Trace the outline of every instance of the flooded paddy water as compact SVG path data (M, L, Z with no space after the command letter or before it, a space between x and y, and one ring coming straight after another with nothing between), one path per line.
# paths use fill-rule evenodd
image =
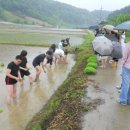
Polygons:
M17 46L11 45L0 45L0 62L4 63L5 67L0 70L0 109L4 109L2 113L0 113L0 130L24 130L26 125L31 118L44 106L57 89L62 83L64 81L71 70L75 63L74 59L74 55L69 54L68 57L68 64L59 64L55 66L53 66L51 70L50 67L47 67L47 73L42 73L40 77L40 82L36 83L35 83L31 86L30 87L28 77L25 77L24 85L22 89L18 83L17 90L17 97L15 101L14 100L14 105L10 105L12 106L6 104L6 99L7 91L5 83L5 70L7 66L8 63L12 61L14 57L18 54L24 49L28 51L28 56L27 56L29 64L32 67L31 72L34 79L35 74L35 70L32 66L32 61L34 57L43 52L45 53L48 48L38 47Z

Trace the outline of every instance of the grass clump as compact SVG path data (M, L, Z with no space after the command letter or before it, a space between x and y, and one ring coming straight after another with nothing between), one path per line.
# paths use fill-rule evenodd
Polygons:
M82 108L83 113L84 112L88 112L89 110L88 105L84 105Z
M98 64L93 62L89 62L87 65L87 67L92 67L96 69L97 69L98 65Z
M33 130L42 130L41 126L40 125L36 125L34 129L33 127Z
M96 55L92 54L88 56L90 57L87 58L87 64L85 69L84 70L85 75L86 74L93 75L97 73L98 62L97 57Z
M97 72L95 68L87 66L84 71L85 73L91 75L92 74L96 74L96 72Z
M87 59L87 63L91 62L96 63L98 62L97 57L90 57Z

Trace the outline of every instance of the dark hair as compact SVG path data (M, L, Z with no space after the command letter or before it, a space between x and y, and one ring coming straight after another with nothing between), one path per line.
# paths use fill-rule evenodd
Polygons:
M53 52L49 50L46 52L46 54L51 55L53 55Z
M27 51L26 50L22 50L20 56L24 57L27 56Z
M53 53L54 53L56 49L56 45L54 44L52 44L49 49L51 51L52 49Z
M66 38L66 41L69 41L70 39L71 38Z
M14 58L17 60L22 60L22 56L20 55L18 55Z
M65 39L62 39L61 42L65 42Z
M56 47L55 43L54 45L53 43L50 47L50 48L55 49Z

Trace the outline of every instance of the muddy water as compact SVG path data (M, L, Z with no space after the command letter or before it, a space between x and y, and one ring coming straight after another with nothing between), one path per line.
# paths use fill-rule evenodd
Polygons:
M83 130L130 130L130 122L129 124L130 116L130 106L121 106L121 105L117 103L117 101L119 94L115 86L118 85L120 85L121 81L121 75L120 77L121 71L121 63L117 69L109 67L106 69L99 69L98 74L95 76L94 76L88 78L94 81L94 82L89 83L88 92L85 99L86 102L89 102L89 100L100 99L104 102L101 103L101 105L97 106L97 109L91 111L85 114L85 116L81 119L83 120L82 127L83 125Z
M74 36L64 36L60 35L59 37L59 34L57 39L57 37L50 39L44 40L45 43L49 43L50 44L55 43L59 43L61 39L66 39L64 38L70 37L70 42L71 46L75 46L79 45L80 42L80 44L83 43L85 39L83 38L78 37Z
M17 91L17 97L15 101L14 99L14 104L10 106L6 105L6 99L7 91L4 80L5 76L5 70L6 66L1 70L0 77L0 109L3 109L3 111L0 115L0 130L24 130L27 123L33 116L36 113L44 106L57 89L62 83L65 79L73 66L75 64L74 57L73 55L68 55L68 59L69 64L60 64L56 66L53 66L51 70L48 65L47 69L47 73L46 74L42 73L40 78L40 82L39 83L35 83L31 86L30 87L28 79L27 77L24 82L24 86L22 89L18 84ZM21 49L25 49L29 52L28 56L29 66L31 66L32 67L31 72L33 77L34 77L35 71L32 66L32 60L34 57L42 52L46 52L47 48L35 47L16 46L12 46L0 45L0 61L6 65L11 61L12 61L15 55L20 53Z

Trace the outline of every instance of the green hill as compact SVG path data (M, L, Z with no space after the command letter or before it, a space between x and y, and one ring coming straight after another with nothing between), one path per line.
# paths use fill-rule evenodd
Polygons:
M96 11L90 12L88 10L77 8L73 6L66 4L58 2L51 0L0 0L0 20L2 21L6 21L18 23L31 24L39 24L45 26L54 26L56 27L57 25L61 27L85 27L99 23L100 11ZM110 12L107 11L103 11L103 14L102 19L105 20L110 13Z
M124 14L130 14L130 5L128 6L123 8L119 10L113 11L109 16L109 18L113 18L117 16L117 15Z
M130 5L126 7L121 9L122 10L117 10L111 13L108 17L108 21L110 21L110 23L116 26L117 25L123 22L128 21L130 20Z

